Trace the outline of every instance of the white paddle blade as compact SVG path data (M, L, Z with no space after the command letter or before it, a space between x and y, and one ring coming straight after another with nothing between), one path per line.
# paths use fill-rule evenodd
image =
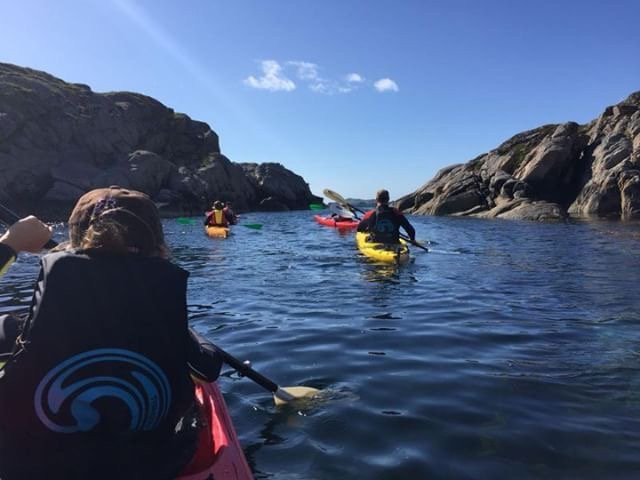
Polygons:
M343 218L353 218L355 217L354 213L337 203L330 203L329 205L329 209L332 214L335 214Z
M310 398L316 395L320 390L311 387L296 386L292 387L281 387L273 394L275 405L278 406L284 405L292 401L304 398Z

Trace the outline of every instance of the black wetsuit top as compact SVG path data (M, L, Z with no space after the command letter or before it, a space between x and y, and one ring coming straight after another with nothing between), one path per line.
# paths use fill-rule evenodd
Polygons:
M196 447L198 422L193 395L194 387L188 371L190 365L209 381L217 378L221 364L219 355L189 332L187 325L186 292L187 272L163 259L128 255L61 253L45 255L28 317L14 354L0 374L0 478L174 478Z
M360 232L370 232L373 241L383 243L399 243L400 226L404 228L408 235L413 240L415 237L415 230L403 214L398 209L389 207L388 205L379 205L376 209L367 212L359 224L357 230Z

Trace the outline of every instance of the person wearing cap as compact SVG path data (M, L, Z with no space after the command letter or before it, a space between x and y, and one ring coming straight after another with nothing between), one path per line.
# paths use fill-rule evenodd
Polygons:
M224 207L223 211L226 219L229 225L233 225L237 224L237 216L233 210L232 205L230 201L227 201Z
M155 204L143 193L118 187L89 191L79 199L69 218L69 241L65 249L44 256L28 316L14 344L12 355L0 373L0 477L4 480L31 478L132 478L174 479L189 461L197 445L198 430L202 424L194 397L193 374L209 382L218 377L222 360L216 349L188 329L186 294L188 272L169 261L161 223Z
M375 242L392 244L399 243L400 227L405 230L411 241L415 241L415 229L401 212L396 208L389 207L389 192L383 189L376 192L376 208L367 212L361 220L356 231L363 232L370 232L373 241Z
M228 227L229 223L226 216L224 212L223 205L221 201L218 200L213 203L212 210L206 213L204 225L207 226Z

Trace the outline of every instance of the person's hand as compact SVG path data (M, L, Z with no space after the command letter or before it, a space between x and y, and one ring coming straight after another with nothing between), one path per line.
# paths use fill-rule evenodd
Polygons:
M5 244L12 248L17 253L23 251L35 253L39 252L52 236L52 231L50 227L46 225L34 216L28 216L18 221L11 226L0 239L0 242Z

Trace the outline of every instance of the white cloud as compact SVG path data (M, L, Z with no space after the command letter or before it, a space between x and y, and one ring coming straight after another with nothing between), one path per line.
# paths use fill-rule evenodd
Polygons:
M389 78L383 78L378 80L374 83L374 87L378 92L382 92L389 91L398 92L399 88L396 82Z
M247 77L244 81L245 84L253 88L262 89L270 91L293 91L296 87L295 83L283 74L282 68L278 62L274 60L265 60L261 62L262 76L258 78L251 76Z
M296 68L297 77L301 80L305 80L310 81L320 79L318 71L319 69L318 65L310 62L298 61L290 61L286 63Z
M292 78L300 84L306 85L309 90L315 93L326 95L345 94L356 91L363 86L372 84L363 75L353 72L340 76L326 76L321 73L322 69L318 64L301 60L283 62L282 64L275 60L264 60L259 63L263 74L257 77L252 75L242 80L245 84L253 88L271 91L291 91L297 88ZM373 87L379 92L398 92L399 88L396 82L389 78L382 78L373 83Z

